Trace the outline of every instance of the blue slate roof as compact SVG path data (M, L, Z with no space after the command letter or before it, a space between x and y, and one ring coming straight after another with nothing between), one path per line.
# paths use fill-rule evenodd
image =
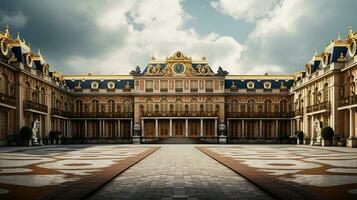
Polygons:
M234 80L226 79L225 82L225 87L226 89L230 89L232 84L236 85L237 87L237 89L247 89L247 83L249 82L253 82L255 86L254 85L254 89L264 89L264 88L263 84L266 82L270 82L271 84L271 89L280 89L281 85L281 83L288 88L292 87L294 80L287 80L289 81L283 80L272 80L266 79L258 81L259 80L253 79L246 79L242 81L243 80Z
M117 81L119 80L116 80L96 80L92 79L94 80L83 80L85 81L79 80L66 80L66 84L70 89L74 89L78 84L78 82L81 82L81 88L84 89L91 89L91 83L93 82L97 82L99 85L99 89L108 89L108 83L110 82L114 82L115 84L115 89L124 89L128 82L130 87L132 90L134 87L134 81L132 80L125 80L125 79Z

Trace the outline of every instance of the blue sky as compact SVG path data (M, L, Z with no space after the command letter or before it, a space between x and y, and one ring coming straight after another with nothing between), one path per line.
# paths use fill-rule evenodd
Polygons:
M261 74L268 73L272 74L291 73L297 70L303 70L305 63L309 61L315 52L321 53L330 40L336 39L339 31L344 39L350 25L357 27L357 1L351 0L228 0L79 0L75 1L67 0L58 1L38 0L25 1L21 0L2 0L0 10L0 25L10 24L11 30L14 36L20 31L22 38L31 43L32 49L40 48L42 54L50 65L52 70L62 70L67 74L93 73L104 74L126 74L137 66L144 68L152 55L161 60L179 50L183 51L186 55L196 59L206 56L211 67L215 70L220 66L226 69L232 74Z

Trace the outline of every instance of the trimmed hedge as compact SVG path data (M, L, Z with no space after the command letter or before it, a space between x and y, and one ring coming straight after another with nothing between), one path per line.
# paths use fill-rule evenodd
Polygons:
M329 126L324 126L326 127L323 127L321 131L321 135L323 139L333 139L334 134L334 130Z

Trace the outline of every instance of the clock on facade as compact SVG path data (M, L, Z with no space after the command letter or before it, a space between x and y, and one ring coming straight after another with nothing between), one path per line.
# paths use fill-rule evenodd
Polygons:
M181 63L175 63L173 66L173 70L175 74L182 74L185 70L185 66Z

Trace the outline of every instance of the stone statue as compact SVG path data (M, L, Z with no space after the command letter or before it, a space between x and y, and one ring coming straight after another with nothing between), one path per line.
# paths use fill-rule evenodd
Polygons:
M40 123L38 119L38 118L33 122L32 135L33 143L36 144L38 143L38 132L40 127Z
M314 136L313 138L321 139L321 122L319 120L315 120L313 124L314 130Z

